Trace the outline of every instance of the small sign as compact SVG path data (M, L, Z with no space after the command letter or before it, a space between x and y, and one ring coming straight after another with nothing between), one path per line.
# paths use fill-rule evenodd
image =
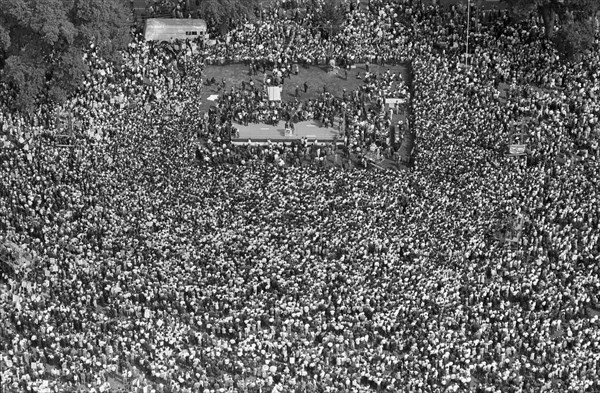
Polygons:
M402 104L406 101L404 99L400 98L386 98L385 101L385 103L389 105L398 104Z
M509 147L509 151L511 155L525 155L526 145L524 144L511 144Z

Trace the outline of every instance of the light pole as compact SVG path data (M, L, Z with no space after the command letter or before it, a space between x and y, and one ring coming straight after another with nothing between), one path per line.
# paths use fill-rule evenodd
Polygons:
M467 65L467 63L469 55L468 51L469 49L469 40L470 20L470 0L467 0L468 9L467 18L467 30L466 43L465 62L465 68Z

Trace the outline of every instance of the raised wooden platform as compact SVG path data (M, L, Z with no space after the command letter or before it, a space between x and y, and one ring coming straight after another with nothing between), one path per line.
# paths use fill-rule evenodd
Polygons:
M343 140L338 129L334 127L321 127L319 122L313 121L306 121L293 124L295 128L293 135L286 135L284 121L280 121L277 126L266 124L250 124L246 126L236 123L233 124L239 131L239 137L231 139L235 143L247 143L249 139L253 142L265 142L269 140L272 142L289 142L306 138L310 143L315 141L326 143L333 142L336 138L338 142Z

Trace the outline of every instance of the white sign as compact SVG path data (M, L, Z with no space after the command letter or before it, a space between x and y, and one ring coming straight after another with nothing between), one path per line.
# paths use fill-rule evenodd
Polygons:
M385 101L386 104L391 104L404 103L405 101L404 99L400 98L386 98Z
M527 145L521 144L511 144L509 148L510 154L513 155L523 155L525 154L526 146Z
M278 86L269 86L267 90L268 92L268 97L269 101L281 101L281 88Z

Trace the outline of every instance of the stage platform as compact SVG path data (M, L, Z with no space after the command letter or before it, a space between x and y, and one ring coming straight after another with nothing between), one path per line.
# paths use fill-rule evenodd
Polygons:
M295 128L293 135L286 136L285 129L285 122L281 120L277 126L266 124L250 124L246 126L236 123L233 126L239 130L239 138L232 138L232 142L237 144L242 143L248 143L248 139L255 143L263 143L269 140L274 143L289 142L305 138L310 142L318 141L320 143L332 143L336 137L338 142L343 142L343 138L341 137L338 129L333 127L320 127L319 122L313 121L306 121L293 124Z

